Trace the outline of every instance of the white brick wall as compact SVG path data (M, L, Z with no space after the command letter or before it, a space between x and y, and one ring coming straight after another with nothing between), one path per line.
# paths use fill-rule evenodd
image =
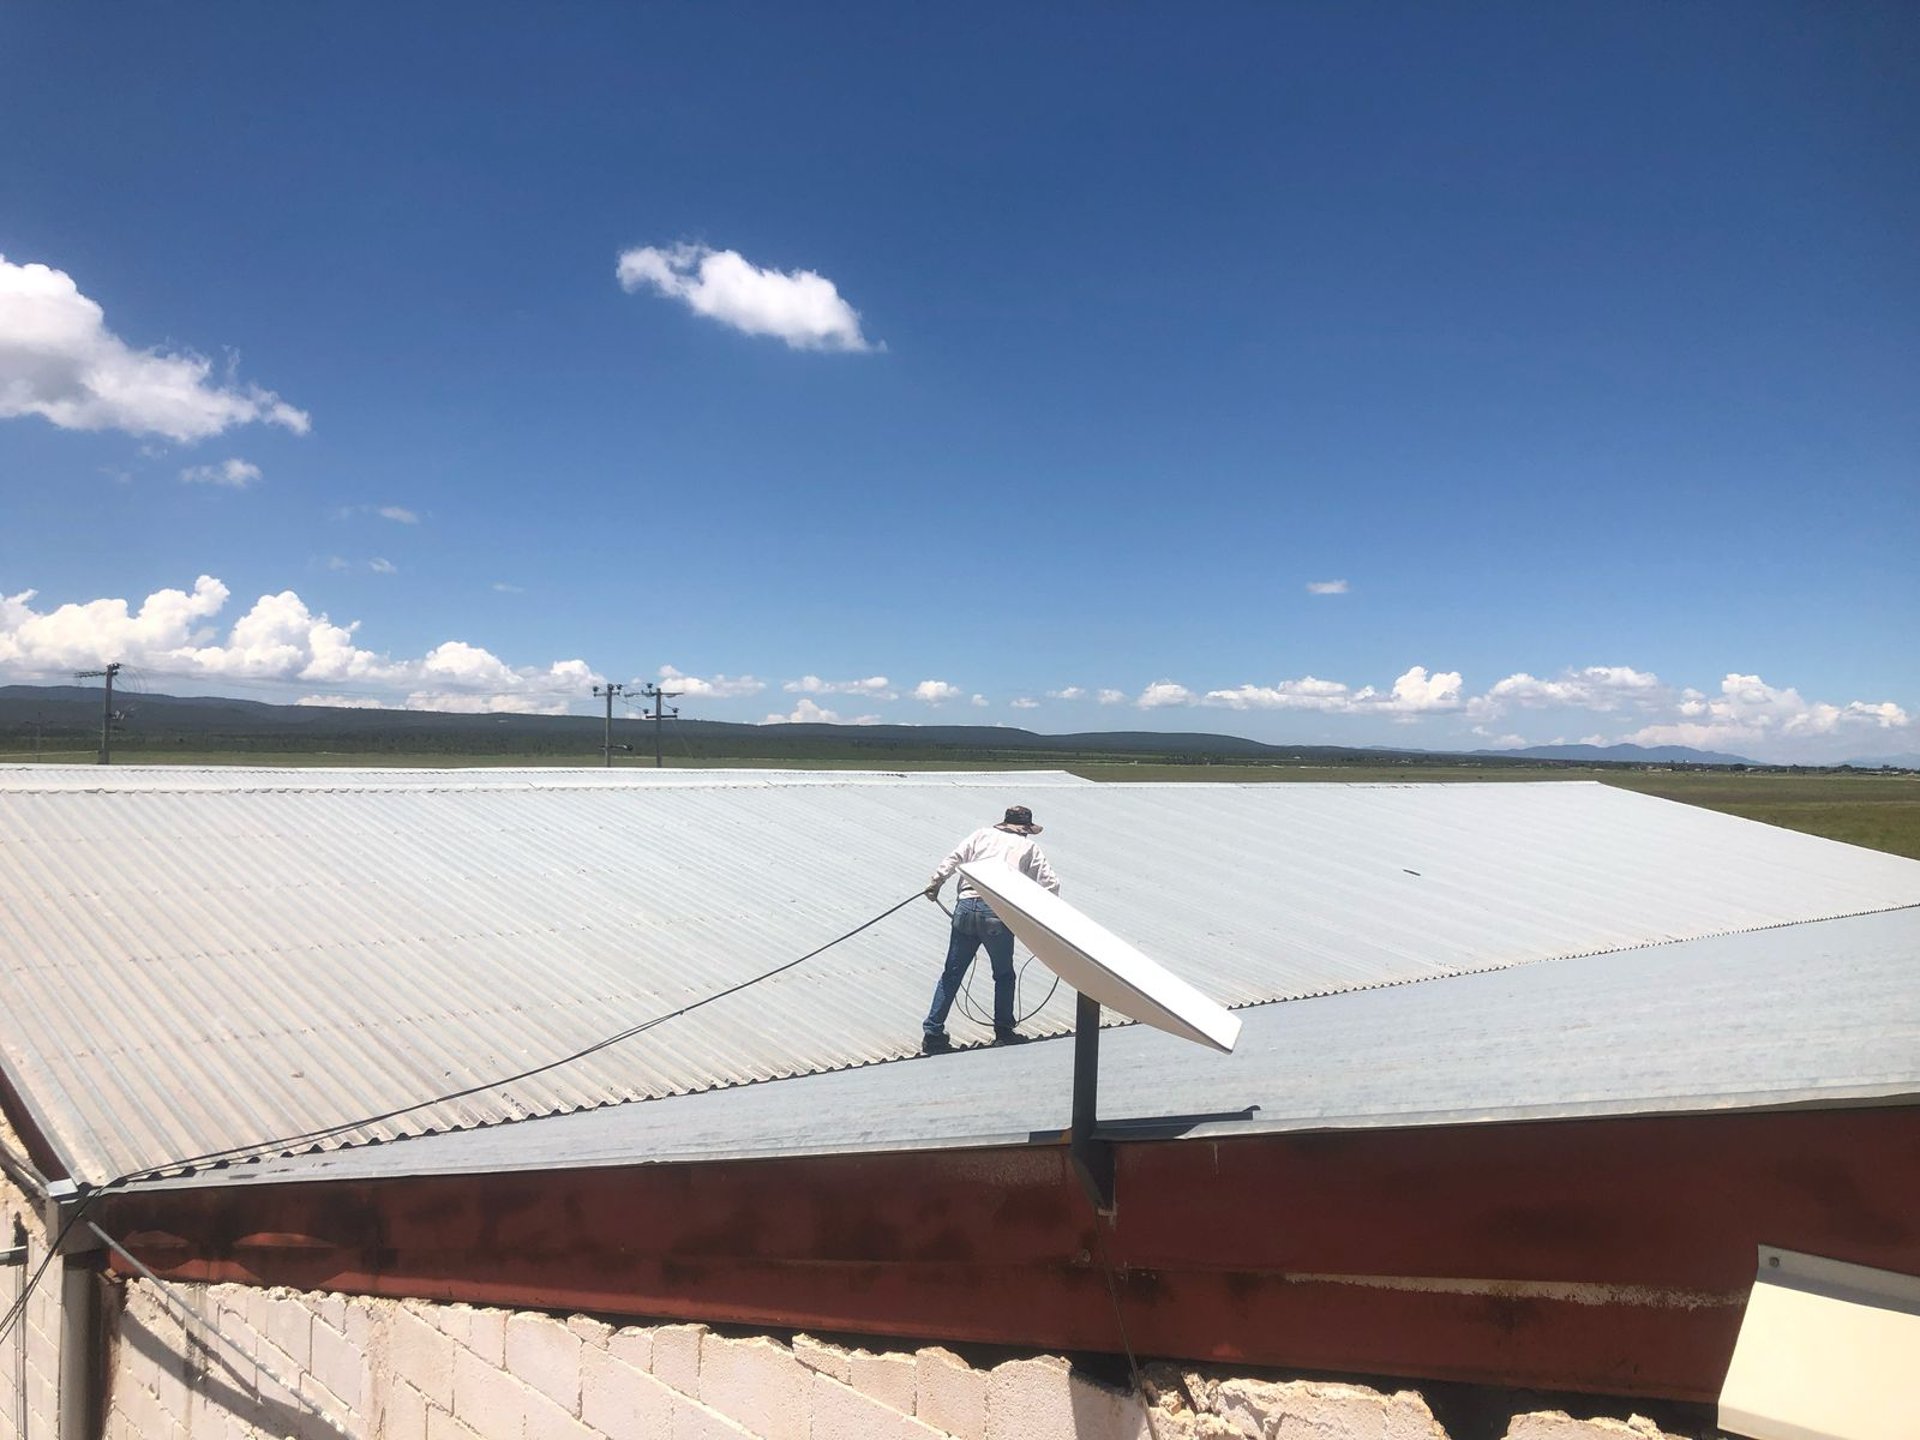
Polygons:
M724 1335L701 1325L619 1326L584 1317L230 1286L173 1288L219 1334L209 1345L157 1286L129 1283L112 1364L108 1440L325 1440L340 1434L402 1440L1055 1440L1148 1440L1142 1401L1084 1377L1056 1356L1018 1359L984 1370L943 1349L850 1349L811 1339ZM1158 1440L1307 1433L1319 1440L1449 1440L1418 1394L1312 1382L1276 1383L1156 1365L1151 1373ZM1644 1420L1585 1422L1542 1413L1514 1417L1509 1440L1662 1440ZM25 1440L54 1440L57 1289L51 1304L36 1300L39 1328L27 1341L42 1385Z
M57 1261L34 1291L20 1320L0 1346L0 1435L53 1438L57 1429L61 1275ZM26 1266L0 1269L0 1316L11 1310L34 1270L47 1255L48 1242L35 1201L0 1175L0 1248L12 1249L16 1219L26 1228L28 1253ZM11 1130L0 1120L0 1140L15 1157L24 1157L24 1148Z

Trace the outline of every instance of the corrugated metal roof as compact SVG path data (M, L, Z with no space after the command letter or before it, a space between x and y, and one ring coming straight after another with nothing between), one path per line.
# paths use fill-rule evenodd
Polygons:
M893 783L910 778L925 784L1004 787L1012 776L1023 787L1087 786L1091 782L1065 771L932 771L788 770L742 767L721 769L532 767L328 767L278 768L251 766L107 765L0 764L0 791L23 793L46 791L150 791L319 790L509 788L569 789L668 786L742 786Z
M1872 914L1250 1009L1235 1053L1225 1057L1138 1025L1102 1034L1099 1114L1111 1133L1221 1138L1265 1133L1868 1103L1920 1103L1920 908ZM1073 1043L1062 1040L796 1078L386 1145L279 1159L196 1177L192 1185L327 1180L1021 1144L1069 1125Z
M1032 800L1068 898L1220 1001L1247 1004L1920 903L1920 864L1587 783L1454 785L1058 785L1034 797L1035 777L762 780L599 771L447 772L395 787L386 774L280 777L199 771L205 788L181 788L182 772L95 789L46 789L40 772L0 777L0 995L7 1069L82 1177L100 1179L189 1155L335 1124L539 1064L769 969L833 938L912 892L956 838L1024 795ZM945 917L918 903L790 974L558 1072L351 1133L346 1141L484 1123L869 1062L910 1053L945 942ZM1066 1030L1073 1001L1063 990L1029 1029Z

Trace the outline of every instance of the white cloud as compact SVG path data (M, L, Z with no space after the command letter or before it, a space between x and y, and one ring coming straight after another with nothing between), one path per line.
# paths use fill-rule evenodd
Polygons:
M377 573L386 574L393 574L398 573L398 568L390 561L381 557L376 557L369 561L369 568Z
M1424 667L1415 665L1398 677L1387 694L1367 685L1356 690L1343 683L1307 676L1263 686L1249 684L1206 692L1199 703L1241 710L1296 710L1335 714L1389 714L1407 718L1422 712L1452 711L1463 707L1462 676L1457 672L1429 673ZM1189 703L1185 700L1169 700L1161 703Z
M362 696L316 694L301 697L293 702L296 706L378 710L399 708L377 698Z
M681 244L671 247L637 247L620 254L617 271L619 282L630 294L643 288L683 302L696 313L751 335L776 336L795 349L858 351L877 349L862 335L859 315L840 295L833 281L809 269L785 272L757 267L733 250L717 251L702 245Z
M874 676L842 681L827 681L816 675L808 674L798 679L785 682L782 688L789 693L804 694L851 694L882 701L892 701L899 697L886 676Z
M133 435L158 435L183 443L206 439L241 423L271 423L304 435L310 427L309 416L262 387L215 383L212 362L196 354L133 349L106 327L102 307L84 295L67 273L38 263L15 265L0 257L0 418L39 415L62 429L89 430L117 429Z
M1086 698L1088 692L1081 686L1069 686L1061 689L1046 692L1047 698L1065 701L1078 701Z
M417 513L407 508L396 505L387 505L378 508L377 513L386 519L402 524L413 525L418 523L419 517Z
M1134 703L1141 709L1150 709L1191 704L1194 699L1193 693L1185 687L1169 680L1161 680L1148 684Z
M490 587L493 591L506 594L525 594L525 587L502 581L496 581L491 583Z
M879 723L879 716L870 714L843 719L834 711L822 707L809 698L803 697L797 702L795 709L787 715L770 714L760 723L768 725L794 723L846 724L863 726Z
M263 474L258 466L239 458L231 458L218 465L209 464L185 468L180 471L180 478L182 482L210 484L240 489L259 481Z
M930 679L919 682L912 692L914 697L922 702L935 705L959 699L966 693L959 687L944 681Z
M1117 705L1126 703L1128 699L1127 695L1121 690L1110 688L1104 688L1099 690L1097 697L1098 703L1102 705Z
M1011 708L1019 710L1030 710L1040 708L1040 702L1030 697L1020 696L1009 702Z
M1909 712L1894 702L1850 702L1843 706L1825 702L1808 702L1795 687L1774 687L1756 675L1730 673L1723 678L1717 698L1692 689L1683 692L1676 722L1650 724L1625 737L1629 742L1648 745L1676 744L1707 748L1742 745L1766 747L1779 742L1833 736L1849 732L1904 729L1915 723Z
M1645 708L1667 699L1667 689L1655 674L1623 666L1589 666L1577 670L1568 668L1555 680L1540 679L1520 671L1495 683L1483 697L1494 708L1515 705L1525 708L1568 707L1608 712L1631 706Z
M724 699L744 697L759 693L766 688L767 683L749 675L730 677L720 673L706 678L686 674L669 665L662 665L658 671L661 688L677 692L684 696L700 699Z
M1409 667L1394 683L1391 700L1382 702L1382 707L1406 713L1456 709L1462 704L1463 676L1458 672L1438 672L1431 674L1422 666Z
M1338 712L1352 709L1356 694L1344 683L1320 680L1310 675L1297 680L1282 680L1271 686L1244 685L1228 690L1214 690L1206 693L1202 703L1241 710L1258 709L1299 710Z
M1344 579L1333 579L1335 580L1307 582L1306 589L1311 595L1335 595L1348 593L1349 589L1348 581Z
M101 599L42 611L33 607L34 590L0 598L0 673L40 678L115 661L162 676L201 682L240 679L332 686L351 685L385 692L407 708L561 713L599 678L582 660L565 660L543 667L513 667L483 648L459 641L444 642L416 661L399 659L355 645L356 624L339 625L312 611L293 590L261 595L222 638L211 622L225 608L231 592L219 579L202 575L190 593L167 588L150 594L136 610L123 599Z

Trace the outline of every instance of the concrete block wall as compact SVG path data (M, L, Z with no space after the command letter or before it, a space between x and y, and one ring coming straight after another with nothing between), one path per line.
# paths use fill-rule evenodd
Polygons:
M812 1338L722 1335L698 1324L612 1325L592 1318L235 1286L161 1288L138 1280L127 1286L110 1377L108 1440L322 1440L340 1434L406 1440L1054 1440L1207 1440L1310 1436L1317 1440L1451 1440L1417 1393L1302 1381L1279 1383L1160 1364L1146 1372L1153 1426L1141 1399L1086 1378L1058 1357L1037 1355L981 1369L946 1349L849 1348ZM1583 1421L1547 1412L1514 1416L1508 1440L1664 1440L1645 1420Z
M53 1440L57 1431L61 1276L57 1261L30 1295L24 1314L0 1343L0 1435ZM27 1264L18 1267L0 1268L0 1317L12 1310L33 1272L47 1255L49 1239L42 1225L37 1202L0 1173L0 1250L15 1247L16 1223L26 1232ZM0 1121L0 1143L16 1158L25 1152L9 1129Z

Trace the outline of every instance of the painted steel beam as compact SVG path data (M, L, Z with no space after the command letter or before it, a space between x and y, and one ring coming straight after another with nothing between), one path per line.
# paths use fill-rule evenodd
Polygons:
M1697 1400L1719 1393L1762 1241L1906 1273L1920 1273L1920 1108L1889 1108L1651 1117L1117 1144L1119 1210L1107 1243L1135 1350L1167 1358ZM1095 1219L1061 1143L1012 1148L297 1184L156 1189L105 1198L100 1222L161 1275L594 1312L1079 1350L1118 1350L1120 1340L1094 1240Z

